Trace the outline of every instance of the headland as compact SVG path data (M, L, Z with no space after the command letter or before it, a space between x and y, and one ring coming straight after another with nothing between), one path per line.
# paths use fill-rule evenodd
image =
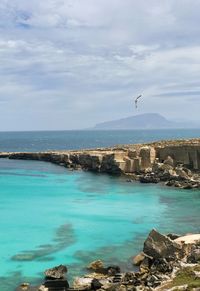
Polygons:
M55 151L33 152L0 152L0 158L31 160L35 160L51 162L68 168L72 170L81 169L101 173L106 173L116 175L123 175L127 176L127 181L131 182L137 180L143 183L163 183L168 186L173 186L186 189L200 188L200 139L190 139L186 140L180 140L162 141L145 144L123 145L107 148L90 149L74 151Z

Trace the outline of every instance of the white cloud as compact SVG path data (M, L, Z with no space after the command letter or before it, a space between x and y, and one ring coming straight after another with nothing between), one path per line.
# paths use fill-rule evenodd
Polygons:
M54 128L87 127L97 122L133 114L132 99L135 94L143 93L144 98L141 111L161 112L169 117L182 116L186 115L193 109L193 119L198 119L199 115L193 102L194 98L200 98L191 92L199 92L199 67L200 57L199 16L200 2L188 0L141 1L131 0L124 1L120 0L48 0L44 1L36 0L1 0L0 5L0 130L12 129L14 123L4 122L11 109L13 118L25 112L27 116L26 129L35 127L40 122L49 128L48 121L52 115L60 118L54 119ZM16 122L15 127L20 129L23 124ZM170 103L173 97L173 111ZM182 91L184 96L180 102ZM61 127L60 120L63 122Z

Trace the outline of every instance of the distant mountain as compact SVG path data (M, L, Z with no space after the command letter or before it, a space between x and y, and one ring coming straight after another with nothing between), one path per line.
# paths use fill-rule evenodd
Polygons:
M171 121L167 119L161 115L156 113L146 113L148 114L143 114L120 119L118 120L110 121L97 124L94 128L94 129L99 130L118 130L139 129L162 129L181 128L191 128L195 127L195 128L199 127L200 129L200 126L184 122L185 123Z

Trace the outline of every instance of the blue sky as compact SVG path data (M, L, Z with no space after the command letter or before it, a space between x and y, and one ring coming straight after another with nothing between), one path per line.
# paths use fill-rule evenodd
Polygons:
M170 119L183 120L181 119L199 120L200 98L200 22L199 17L200 1L196 0L103 0L0 0L0 130L69 129L86 128L100 122L148 112L158 112ZM133 98L140 94L144 94L136 111L134 107Z

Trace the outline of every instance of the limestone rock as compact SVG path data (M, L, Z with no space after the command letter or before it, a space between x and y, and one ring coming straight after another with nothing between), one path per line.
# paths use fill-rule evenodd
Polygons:
M147 255L151 256L156 259L163 258L173 258L175 259L180 252L181 250L181 246L166 236L161 234L154 229L149 233L149 235L145 241L143 250Z
M97 272L100 272L101 274L102 270L104 270L104 265L102 261L101 260L97 260L92 262L91 262L87 268L90 270Z
M135 266L139 266L143 261L145 259L145 255L144 252L142 252L140 253L133 258L133 263Z
M168 156L164 161L163 163L171 166L174 167L174 161L171 156Z
M77 277L77 279L76 277L73 283L73 288L75 289L86 290L90 290L91 288L91 283L93 279L94 278L90 278L86 277L88 278L81 277Z
M44 275L45 273L46 278L55 279L60 279L64 278L65 274L66 272L67 274L67 267L63 265L58 265L60 266L56 266L56 267L45 270Z

